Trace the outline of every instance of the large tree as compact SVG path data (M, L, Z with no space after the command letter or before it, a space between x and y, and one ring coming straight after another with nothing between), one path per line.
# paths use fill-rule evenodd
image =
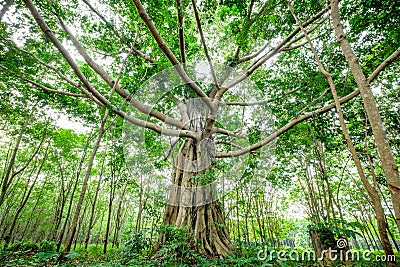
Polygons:
M53 105L70 110L80 109L81 113L94 111L94 105L120 116L128 123L167 136L177 137L180 145L179 152L174 160L171 190L164 217L164 224L188 228L194 235L201 252L210 256L223 257L232 253L232 245L224 223L224 215L218 199L214 198L214 186L203 186L200 197L197 188L205 183L196 179L212 171L212 162L253 153L267 145L299 123L336 108L361 94L373 129L382 163L392 195L398 221L398 201L399 179L397 167L386 140L384 131L370 88L372 82L385 67L395 60L400 52L396 35L399 15L394 2L388 2L376 7L362 0L356 5L344 0L342 6L349 22L350 37L355 41L362 41L367 35L370 41L355 45L355 49L364 65L358 64L341 27L337 2L325 3L318 1L294 1L291 12L286 1L175 1L98 1L40 1L24 0L15 2L13 7L8 0L1 12L14 12L16 18L2 16L1 37L0 79L15 91L44 98ZM252 107L269 105L277 119L277 130L265 133L266 137L255 137L250 124L232 130L232 124L222 125L218 123L218 117L228 105L243 111L237 120L242 122L249 118L245 110ZM176 75L185 86L171 91L164 96L169 104L167 108L139 101L137 95L143 81L171 65ZM212 82L208 89L195 79L188 66L202 57L206 58ZM248 102L245 81L253 79L261 96L256 102ZM313 58L317 52L329 66L325 66L330 72L328 82L320 72ZM369 13L385 11L386 7L391 13L387 16L379 16L371 21ZM127 105L142 116L134 116L123 107ZM335 83L340 92L332 91L336 102L328 93ZM314 54L306 50L311 42L315 42ZM222 68L216 67L216 61L225 61ZM165 236L161 236L159 246L167 241ZM343 53L339 49L335 39L335 32ZM173 108L181 117L173 116ZM82 101L75 105L76 98ZM110 92L115 92L112 100ZM124 70L120 73L121 64Z

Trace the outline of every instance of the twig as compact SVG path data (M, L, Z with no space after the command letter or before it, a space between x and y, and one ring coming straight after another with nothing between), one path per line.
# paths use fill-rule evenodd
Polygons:
M218 92L218 98L216 99L221 99L222 95L230 88L238 84L244 80L268 60L280 52L282 47L286 44L290 42L290 41L295 35L301 31L300 27L298 27L294 30L280 43L269 53L268 53L259 59L250 66L240 75L223 86L223 89ZM322 10L313 17L303 23L304 27L312 23L326 13L330 8L330 6L328 6Z
M95 62L86 51L82 45L74 35L65 24L62 19L62 18L55 14L61 26L64 30L69 36L71 40L75 47L86 62L111 88L115 87L115 91L122 97L126 100L130 102L135 108L144 114L155 118L172 126L174 126L180 129L188 129L188 126L184 124L180 121L170 117L140 102L131 95L126 91L121 88L118 84L116 85L115 81L109 76L107 72L102 69L100 65ZM133 45L130 50L134 52Z

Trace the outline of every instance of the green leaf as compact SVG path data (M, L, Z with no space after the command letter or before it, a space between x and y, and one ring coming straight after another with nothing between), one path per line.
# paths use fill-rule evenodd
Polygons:
M43 259L49 259L54 258L59 256L59 253L54 251L47 251L45 252L40 252L36 254L35 253L35 257Z

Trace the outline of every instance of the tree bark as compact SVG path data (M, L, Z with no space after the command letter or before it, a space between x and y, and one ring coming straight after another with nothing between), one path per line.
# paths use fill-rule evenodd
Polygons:
M102 182L102 178L104 173L105 155L106 156L107 147L107 145L105 150L106 150L103 154L102 159L101 169L99 177L98 184L96 188L95 195L92 203L91 204L91 213L88 225L88 228L85 240L85 250L87 249L89 244L91 233L92 228L94 223L95 211L98 196Z
M60 256L58 262L62 261L70 250L75 234L80 213L83 202L86 192L88 185L89 179L91 175L91 171L93 166L95 157L105 130L105 126L109 113L109 109L105 109L105 114L102 120L100 127L98 136L96 141L92 150L91 157L90 157L86 172L83 182L79 198L77 203L75 212L74 217L72 221L68 236L63 253Z
M49 144L46 148L43 158L35 177L30 187L29 186L30 178L27 182L27 186L26 189L30 188L29 189L26 194L21 200L21 203L15 214L11 225L8 231L8 234L5 239L5 243L4 247L8 247L9 243L12 239L15 227L20 214L26 205L29 199L33 189L38 179L45 162L47 158L47 153L49 148ZM44 138L43 138L40 146L41 146L44 140Z
M173 225L179 227L185 227L194 234L198 252L202 253L210 257L223 258L232 254L233 247L230 241L229 234L224 221L223 213L218 200L209 201L215 197L215 191L210 187L208 191L203 191L201 197L196 192L195 185L189 180L195 175L199 175L204 174L205 170L199 172L191 171L192 167L184 166L188 161L183 159L196 160L199 156L198 145L194 140L186 139L182 145L177 160L177 166L174 167L172 178L173 183L168 202L165 212L163 222L164 225ZM161 234L159 241L154 251L167 242L166 237ZM181 192L188 191L189 193Z
M338 0L332 0L331 7L331 14L334 28L337 40L352 72L352 74L359 88L361 97L362 97L366 114L370 123L377 148L384 173L387 179L388 187L390 191L394 209L396 222L396 224L400 230L400 180L398 167L386 137L386 132L381 119L373 93L372 93L370 85L362 70L357 58L354 53L344 32L340 19L340 14L338 4Z
M116 186L115 176L113 167L111 167L111 173L110 190L108 208L108 213L107 217L106 230L104 238L103 250L103 254L106 254L107 250L108 240L110 232L111 224L111 219L113 204L115 194Z
M25 120L24 124L22 126L16 143L14 147L13 152L11 156L10 161L6 170L6 171L3 178L2 176L2 183L0 197L0 208L2 204L3 204L7 190L10 184L13 177L12 174L12 170L14 166L15 160L22 140L23 134L28 125L30 117L33 114L31 113Z
M381 238L382 247L388 257L389 256L394 255L393 250L386 231L387 227L385 215L380 199L378 191L371 185L366 176L361 163L354 146L345 122L343 113L334 82L330 73L326 71L308 35L301 24L299 24L308 42L316 60L319 68L321 72L326 78L330 87L332 95L333 96L339 120L340 125L350 152L353 158L359 176L371 199L375 213L378 226L378 231ZM332 3L332 17L334 17L335 31L337 31L337 27L341 26L338 20L338 10L337 1L333 0ZM388 267L397 266L396 262L387 261ZM300 23L291 6L289 8L298 23ZM368 85L366 78L364 82Z

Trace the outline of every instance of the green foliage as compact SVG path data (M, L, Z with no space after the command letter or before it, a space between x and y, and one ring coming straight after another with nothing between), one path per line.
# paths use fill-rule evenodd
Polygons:
M175 226L167 225L161 225L159 230L163 237L164 242L160 245L160 249L156 253L155 257L163 264L175 262L179 263L188 262L196 262L197 255L196 252L197 250L195 240L193 234L189 232L187 228L180 228Z
M361 236L361 234L354 230L363 226L358 222L351 222L343 221L342 224L347 227L346 228L336 227L331 223L326 222L322 222L314 224L311 224L308 226L309 230L314 230L320 233L321 233L321 239L324 240L328 240L332 239L333 235L337 238L337 239L342 237L351 238L356 238L356 234L357 235Z
M203 174L199 175L195 175L189 179L189 181L199 185L206 185L211 183L215 181L215 175L212 170L208 171Z
M248 133L249 143L252 144L256 143L260 141L262 136L261 133L261 131L259 125L256 125L249 128Z
M39 251L46 252L55 251L56 249L56 243L53 241L42 240L39 244Z
M35 253L35 257L39 258L40 259L45 259L49 260L50 259L57 258L59 255L59 253L54 251L47 251L43 252L40 252L36 254Z
M40 246L37 244L30 241L26 242L18 242L14 243L4 250L6 250L15 252L18 251L31 252L38 251Z
M15 252L0 250L0 265L7 267L53 266L64 267L76 266L83 267L135 267L144 266L148 267L157 266L181 266L212 267L219 266L223 267L234 266L242 267L253 266L271 266L282 267L319 266L316 262L305 260L294 260L295 255L302 255L310 250L309 249L284 247L275 248L269 247L263 247L254 243L250 243L243 247L242 253L231 256L226 259L208 259L194 253L189 250L185 251L188 257L179 259L166 257L162 258L155 257L148 259L148 251L143 250L135 256L130 258L120 257L128 250L132 248L130 243L129 248L122 247L117 253L112 256L105 256L93 249L94 245L89 247L88 253L84 255L74 252L69 253L68 259L64 262L60 264L55 264L59 253L53 251L41 252L34 254L25 251L26 247L33 247L32 243L28 245L20 243L18 247L23 250L20 251L14 247ZM357 261L346 263L345 267L383 267L387 264L383 261L376 261L377 256L384 257L384 251L373 251L367 254L370 260L367 260L362 257ZM182 231L175 231L170 229L165 231L176 238L188 235ZM333 267L343 266L340 262L333 261ZM278 258L277 251L283 251L285 256ZM361 256L365 251L359 251L353 250L353 254L359 253ZM141 236L138 234L130 234L131 237L136 236ZM400 256L396 253L397 260ZM34 247L40 247L39 244Z
M71 252L69 252L65 257L68 259L74 259L82 256L80 255L82 254L73 251Z
M135 261L142 258L146 256L146 252L151 248L151 244L150 239L145 236L143 232L138 232L133 230L129 232L125 233L125 241L122 249L121 254L123 258L123 262L130 262Z

